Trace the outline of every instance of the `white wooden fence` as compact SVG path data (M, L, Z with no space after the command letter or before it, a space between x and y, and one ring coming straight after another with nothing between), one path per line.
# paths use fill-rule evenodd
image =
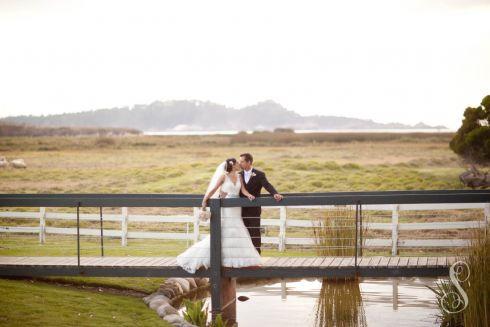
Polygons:
M391 212L391 223L384 223L364 222L362 227L371 230L386 230L391 231L391 238L375 239L365 239L364 248L391 247L392 255L396 255L399 248L409 248L414 247L423 248L461 247L468 244L469 239L399 239L398 232L405 230L442 230L483 228L490 223L490 203L458 203L454 204L412 204L390 205L362 205L363 213L374 210ZM120 214L104 214L103 220L121 222L121 230L104 229L104 236L121 238L121 245L126 246L129 239L156 239L197 241L208 235L200 233L200 225L198 216L199 208L194 208L193 215L164 216L160 215L136 215L128 213L128 208L123 207ZM304 209L332 209L336 206L294 206L288 207L280 206L271 208L279 209L279 219L261 218L261 226L278 226L278 235L274 237L268 236L262 238L262 243L271 244L277 244L279 251L284 251L287 245L315 245L315 239L306 237L287 237L287 227L313 228L315 221L311 220L287 219L287 210ZM46 208L41 207L39 212L0 212L0 218L39 219L39 226L0 226L0 233L38 233L40 243L45 243L47 234L77 235L77 228L46 227L46 219L76 220L76 215L72 213L65 213L47 212ZM399 213L403 211L454 210L456 209L482 209L484 214L482 220L425 222L411 223L399 223ZM128 231L128 222L186 223L186 233L172 233L141 231ZM80 228L80 235L91 236L100 236L100 230L93 228ZM99 214L80 214L80 221L99 221ZM190 225L194 227L190 233Z

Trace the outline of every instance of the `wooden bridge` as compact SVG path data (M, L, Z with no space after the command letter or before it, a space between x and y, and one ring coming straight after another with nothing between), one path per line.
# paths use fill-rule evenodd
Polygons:
M233 268L223 267L221 276L225 278L238 277L244 278L249 277L257 278L280 277L350 277L354 276L371 277L443 276L448 274L448 267L456 262L457 258L444 256L434 257L394 257L371 256L362 257L356 266L354 257L263 257L261 268ZM77 257L23 257L5 256L0 258L0 275L7 276L67 276L80 275L87 276L150 277L188 277L192 276L211 277L210 270L202 268L194 274L190 274L177 265L175 257L81 257L79 267Z
M488 204L490 200L490 191L482 190L430 190L423 191L346 192L287 194L280 204L290 206L351 205L356 206L355 225L355 247L353 255L348 257L263 257L263 262L260 268L229 268L221 266L221 207L277 206L277 202L269 196L260 197L253 201L241 198L231 199L210 199L210 208L212 216L210 221L211 265L209 269L201 269L194 274L189 274L177 265L174 257L105 257L84 257L80 257L80 207L198 207L202 200L202 195L118 194L8 194L0 195L0 207L75 207L77 212L77 257L0 257L0 276L71 276L75 275L92 276L136 277L140 276L155 277L185 277L194 276L210 277L212 310L213 316L223 311L232 319L235 311L235 278L306 277L351 277L448 276L449 266L455 262L456 257L444 257L362 256L362 205L382 204L427 204L482 203ZM488 215L486 211L484 226L488 227Z

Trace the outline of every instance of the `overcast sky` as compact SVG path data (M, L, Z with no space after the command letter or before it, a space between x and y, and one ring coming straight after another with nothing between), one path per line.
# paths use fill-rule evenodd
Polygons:
M182 1L69 1L0 0L0 117L24 114L51 114L150 103L156 100L191 99L207 100L237 108L271 99L303 115L319 114L348 116L386 122L442 124L454 129L459 127L466 106L477 106L484 95L490 94L490 0L362 1L268 1Z

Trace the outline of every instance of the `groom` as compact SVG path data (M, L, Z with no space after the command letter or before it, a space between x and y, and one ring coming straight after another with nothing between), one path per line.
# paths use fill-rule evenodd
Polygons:
M242 170L240 173L243 177L245 184L245 189L250 193L256 197L260 196L262 186L273 196L276 201L282 200L283 196L279 194L276 190L268 181L265 175L265 173L252 167L253 157L250 153L245 153L240 155L239 163ZM259 254L261 253L261 242L260 223L261 207L242 207L242 216L244 223L248 230L253 243ZM240 193L240 197L245 197L241 192Z

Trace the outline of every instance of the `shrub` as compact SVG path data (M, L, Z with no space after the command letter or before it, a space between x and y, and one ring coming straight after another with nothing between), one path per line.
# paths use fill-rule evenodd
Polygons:
M101 147L103 147L114 146L116 142L115 142L114 138L102 136L103 137L100 137L96 138L94 142L96 146Z
M295 133L294 129L290 128L275 128L273 132L276 133Z
M208 315L207 311L207 307L204 305L205 301L204 299L195 301L191 301L187 299L183 300L185 307L185 311L183 315L184 319L190 323L200 327L206 327L207 319Z
M490 95L487 95L481 102L480 106L476 108L469 107L465 110L462 125L458 130L456 134L450 142L450 148L456 153L466 160L472 163L486 164L490 163Z
M204 305L205 301L204 299L193 301L187 299L183 299L184 304L186 309L183 315L185 320L190 323L197 326L202 327L206 327L207 325L208 311L207 306ZM208 327L222 327L227 326L228 321L223 319L221 314L218 314L213 321L212 320Z
M361 166L359 164L351 163L346 163L348 164L344 164L342 167L346 169L361 169Z

